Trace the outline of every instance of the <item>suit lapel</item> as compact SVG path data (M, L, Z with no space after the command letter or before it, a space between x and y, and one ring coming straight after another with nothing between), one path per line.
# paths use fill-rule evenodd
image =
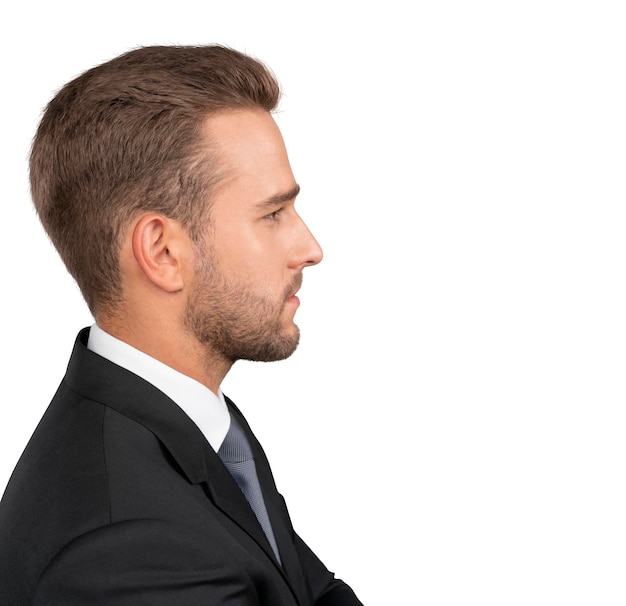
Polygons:
M269 542L248 502L240 489L218 456L208 444L204 454L207 471L206 483L210 499L217 508L240 527L259 544L270 559L279 567Z

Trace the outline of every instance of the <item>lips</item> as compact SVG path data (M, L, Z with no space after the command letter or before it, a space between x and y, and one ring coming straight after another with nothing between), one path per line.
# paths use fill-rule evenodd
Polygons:
M298 300L298 297L296 295L299 291L301 287L302 283L302 274L298 274L297 276L287 290L287 295L286 299L289 300L294 299Z
M297 297L297 293L299 290L298 288L295 292L294 290L287 299L287 302L290 303L298 303L299 305L299 298Z

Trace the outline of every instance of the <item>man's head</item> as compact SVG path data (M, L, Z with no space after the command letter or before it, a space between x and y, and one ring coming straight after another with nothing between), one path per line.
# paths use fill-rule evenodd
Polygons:
M43 225L69 271L79 286L92 313L115 310L122 299L119 252L123 230L133 218L147 212L155 212L179 221L197 242L203 237L213 191L223 178L218 156L205 128L207 118L221 111L247 108L270 112L276 108L280 95L279 84L263 64L234 50L219 46L198 47L148 47L137 49L90 70L63 87L47 107L33 143L30 167L31 190L34 203Z
M272 360L288 357L297 346L299 332L293 321L304 267L320 262L323 252L293 207L298 191L281 134L271 114L279 100L279 84L260 62L220 45L205 47L150 47L136 50L89 71L64 87L48 106L36 136L31 156L31 184L34 203L44 226L98 321L108 320L122 338L204 382L195 360L221 361L223 372L237 359Z

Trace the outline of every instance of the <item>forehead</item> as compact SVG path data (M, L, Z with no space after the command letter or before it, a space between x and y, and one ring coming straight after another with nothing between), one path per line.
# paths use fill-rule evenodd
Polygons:
M280 130L271 114L265 111L253 109L221 111L208 118L205 127L205 137L212 154L220 165L221 183L214 202L222 198L253 203L293 190L296 185Z
M211 149L217 152L220 159L231 163L236 167L245 168L249 165L253 168L255 159L261 160L265 157L282 159L281 155L286 155L286 149L279 129L272 115L268 112L255 109L242 109L238 110L225 110L212 115L206 120L205 129L205 135L207 142Z

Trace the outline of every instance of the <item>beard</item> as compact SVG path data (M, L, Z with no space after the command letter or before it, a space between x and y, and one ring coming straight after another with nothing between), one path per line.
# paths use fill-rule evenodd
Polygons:
M217 267L204 265L196 271L196 280L185 310L184 323L209 355L217 353L232 363L239 360L261 361L266 362L286 359L296 350L301 332L293 322L287 322L282 316L287 298L300 288L302 281L301 273L275 299L252 291L249 286L228 279Z

